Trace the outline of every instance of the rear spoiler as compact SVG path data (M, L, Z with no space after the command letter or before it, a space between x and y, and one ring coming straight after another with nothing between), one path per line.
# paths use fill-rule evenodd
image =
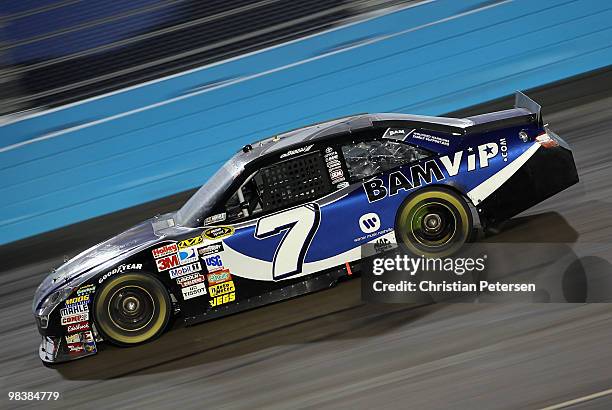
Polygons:
M515 99L514 108L522 108L527 110L531 113L536 115L536 119L538 124L542 125L541 106L526 95L520 91L515 91Z

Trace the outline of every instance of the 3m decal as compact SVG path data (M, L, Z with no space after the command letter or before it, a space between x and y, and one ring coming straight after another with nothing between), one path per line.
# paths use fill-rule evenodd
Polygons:
M204 258L204 259L207 269L208 272L212 272L223 269L223 263L220 255L212 255L214 256L209 256Z
M178 245L173 243L174 244L168 244L163 246L159 248L153 249L152 252L154 258L160 258L177 252L178 250Z
M183 266L181 266L177 268L169 270L169 274L171 279L174 279L181 276L196 272L201 271L201 264L198 262L189 265Z
M301 273L304 260L307 251L319 227L320 221L320 209L318 204L310 203L263 217L258 220L254 235L256 239L264 240L269 237L285 232L283 238L280 242L273 258L273 279L275 280Z
M210 286L209 287L209 293L211 297L214 297L222 295L227 293L234 292L235 290L234 282L232 281L228 281L216 285Z
M234 233L234 228L230 226L220 226L216 227L212 227L207 229L203 231L202 235L206 238L212 240L219 239L230 236Z
M184 299L186 300L197 297L202 296L206 294L206 287L204 283L200 283L187 287L181 289L183 296Z
M198 254L195 248L186 248L179 251L179 257L181 266L182 265L190 263L197 262L199 258Z
M224 270L213 273L207 275L207 278L209 285L215 285L215 284L231 280L232 278L229 270Z
M199 254L202 258L208 255L209 255L221 252L224 250L222 242L218 242L204 247L198 248L198 252Z
M122 264L100 277L98 282L100 284L105 280L111 276L118 273L121 273L128 270L141 270L142 268L142 264Z
M201 236L198 236L191 238L180 241L177 245L178 245L178 249L182 249L192 247L200 244L203 242L203 238Z
M179 265L180 265L180 261L178 256L177 254L173 254L173 255L158 259L156 261L157 268L159 272L161 272L170 269Z

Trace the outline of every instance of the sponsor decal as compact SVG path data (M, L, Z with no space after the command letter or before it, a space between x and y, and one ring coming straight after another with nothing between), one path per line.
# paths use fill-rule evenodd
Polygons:
M451 141L445 138L427 134L416 132L415 132L410 136L414 139L422 140L423 141L430 142L446 146L449 146L450 142Z
M338 154L332 147L327 147L325 150L324 159L326 163L332 184L336 185L336 189L344 188L345 184L346 180ZM347 182L346 186L348 186Z
M207 229L203 231L202 235L206 238L212 240L219 239L233 235L234 231L234 228L230 226L220 226L216 227L212 227Z
M84 347L82 343L72 343L67 345L68 347L69 354L73 354L80 353L84 352Z
M342 178L344 175L342 170L340 169L336 170L335 170L331 172L330 173L330 178L332 178L332 180Z
M401 190L409 191L431 183L434 181L441 181L446 178L439 164L433 160L428 160L421 164L418 164L392 172L382 178L374 178L363 183L363 187L367 196L369 202L375 202L384 198L395 195ZM498 144L494 142L479 145L475 150L471 147L464 151L457 151L452 156L444 156L438 159L447 172L449 177L456 176L459 172L462 164L464 164L468 172L488 167L491 159L497 156L500 150Z
M89 311L88 306L89 305L82 303L77 304L71 305L60 310L60 314L62 318L65 317L71 316L77 314L81 314Z
M504 162L507 162L508 160L508 149L507 142L505 138L501 138L500 141L500 149L502 158Z
M220 255L211 255L213 256L208 256L204 258L204 261L206 265L207 269L208 272L212 272L223 269L223 263Z
M181 277L177 278L177 283L183 288L192 286L193 285L205 282L205 278L203 275L199 274L190 274L192 275L188 275Z
M67 332L70 333L85 331L90 329L89 323L87 322L81 322L79 323L73 324L67 326Z
M233 292L220 296L218 296L209 300L211 307L217 307L221 305L235 301L235 293Z
M232 279L229 269L225 269L217 272L208 274L207 278L209 285L214 285L223 282L228 281Z
M347 187L349 186L349 182L345 181L346 182L342 182L337 185L338 190L339 189L342 189Z
M280 156L281 159L284 158L294 155L308 152L313 146L314 145L309 145L304 147L303 147L292 150L290 150Z
M82 287L77 290L77 295L79 296L83 295L87 295L95 292L95 285L93 284L89 284L87 285Z
M200 236L199 236L187 239L178 242L178 249L182 249L192 247L200 244L203 242L203 238Z
M89 301L89 294L87 294L67 299L65 302L65 306L67 307L71 305L78 304L83 304L83 303L87 304Z
M386 238L378 238L374 243L374 248L375 252L384 252L392 248L393 248L393 243L392 245L391 241Z
M172 254L174 255L167 256L156 260L156 263L158 271L161 272L175 267L181 264L178 255L176 254Z
M159 248L153 249L152 252L154 258L160 258L177 252L178 248L177 244L173 243L174 244L167 244Z
M200 256L202 258L208 255L218 253L223 251L223 244L222 242L218 242L204 247L198 248L198 252Z
M94 340L93 334L91 331L87 331L82 333L82 341L85 342L91 343L95 341Z
M97 351L96 345L95 342L88 342L84 344L85 351L88 353L96 353Z
M182 276L185 275L196 272L201 271L201 266L200 262L196 262L189 265L181 266L177 268L169 270L169 274L171 279L174 279Z
M380 217L375 213L368 213L361 216L359 220L359 224L361 231L367 234L375 232L380 229L381 225Z
M215 297L235 291L234 281L228 281L216 285L210 286L209 287L209 292L211 297Z
M67 343L70 344L78 343L82 342L81 333L74 333L76 334L67 335L65 336L66 340Z
M206 225L224 221L226 220L226 213L224 212L214 215L213 215L204 219L204 223L202 224Z
M141 270L142 268L142 264L123 264L121 265L120 265L114 269L104 274L99 280L99 284L100 284L105 280L111 276L117 273L121 273L128 270Z
M204 283L200 283L191 286L182 288L181 290L183 295L183 299L186 300L197 297L202 296L206 294L206 287Z
M179 251L179 257L181 266L182 265L190 263L197 262L199 258L198 254L195 248L186 248Z
M61 325L65 325L64 326L78 323L88 321L89 317L87 312L83 312L85 313L78 313L66 316L62 316L61 319Z

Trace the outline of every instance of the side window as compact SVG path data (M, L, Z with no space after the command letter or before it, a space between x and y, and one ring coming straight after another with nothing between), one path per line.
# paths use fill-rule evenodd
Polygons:
M247 180L230 198L224 206L228 222L249 217L265 212L273 211L318 198L325 195L331 191L331 181L321 153L314 152L283 161L263 168L251 175Z
M351 180L362 180L372 175L398 167L404 164L422 159L430 155L428 151L403 143L384 139L378 140L364 141L352 144L342 146L342 150Z

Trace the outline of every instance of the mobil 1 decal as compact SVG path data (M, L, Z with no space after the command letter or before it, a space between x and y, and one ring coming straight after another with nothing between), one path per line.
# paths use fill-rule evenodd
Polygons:
M409 191L434 182L438 182L457 175L463 163L467 172L471 172L488 167L490 160L502 152L505 161L507 161L507 147L505 139L500 139L499 142L491 142L480 145L475 148L471 147L439 158L439 162L433 159L426 160L420 163L391 172L379 178L374 178L364 182L363 186L369 202L374 202L396 194L401 191Z

